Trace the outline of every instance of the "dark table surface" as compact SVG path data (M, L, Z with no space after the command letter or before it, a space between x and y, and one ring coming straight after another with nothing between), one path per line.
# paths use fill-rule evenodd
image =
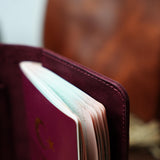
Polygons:
M152 154L146 149L142 148L140 149L130 149L129 154L129 160L158 160L156 159L152 156Z

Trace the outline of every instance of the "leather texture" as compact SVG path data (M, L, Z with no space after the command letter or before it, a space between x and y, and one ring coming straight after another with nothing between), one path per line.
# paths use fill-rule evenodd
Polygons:
M6 45L0 44L0 83L6 86L8 94L7 99L10 105L9 109L11 113L11 117L13 136L13 143L10 144L10 146L14 146L15 150L15 160L29 160L28 153L27 128L26 126L25 119L24 102L22 90L22 85L21 73L18 66L19 62L28 60L42 62L43 65L56 73L65 79L84 91L97 100L102 103L106 108L110 138L111 154L111 160L128 160L128 151L129 129L129 102L128 97L125 91L122 86L118 83L110 79L76 63L71 60L45 49L30 47L14 45Z

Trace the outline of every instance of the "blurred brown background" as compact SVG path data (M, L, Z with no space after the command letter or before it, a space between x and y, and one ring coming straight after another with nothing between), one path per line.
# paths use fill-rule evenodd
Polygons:
M160 114L158 107L159 101L159 93L160 85L159 87L160 55L160 0L81 0L49 0L48 4L45 27L44 40L45 47L55 51L61 54L77 61L120 82L126 89L130 97L131 111L144 120L148 121L156 117Z

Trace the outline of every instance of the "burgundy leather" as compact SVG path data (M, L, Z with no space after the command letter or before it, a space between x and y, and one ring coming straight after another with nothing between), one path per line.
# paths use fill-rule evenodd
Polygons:
M22 77L23 82L25 107L27 118L27 126L29 138L29 147L30 159L35 160L42 160L40 159L47 160L78 160L77 143L76 125L75 121L62 112L58 109L43 96L39 90L23 75L23 79Z
M13 145L10 140L9 146L14 146L16 152L15 159L20 160L29 160L28 154L27 131L25 123L25 116L23 96L21 82L20 70L19 69L18 64L20 61L29 60L42 62L43 65L58 74L62 77L78 87L102 103L103 103L106 108L109 129L111 150L111 160L128 160L128 151L129 129L129 104L128 97L125 91L121 85L114 81L108 78L82 66L70 60L52 52L44 49L22 46L10 45L6 45L0 44L0 84L5 85L8 93L7 100L8 104L10 104L9 110L12 114L11 115L12 122L13 134ZM3 105L2 107L8 107Z

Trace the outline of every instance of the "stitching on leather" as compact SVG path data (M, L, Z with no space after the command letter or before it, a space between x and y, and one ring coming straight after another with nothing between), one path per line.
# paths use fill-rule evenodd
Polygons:
M60 61L58 62L63 63L63 65L67 66L73 69L86 75L89 77L90 77L102 83L107 86L108 86L114 90L114 91L120 95L120 98L122 102L122 122L121 124L122 130L121 134L122 132L122 140L125 140L124 136L125 137L127 136L125 130L125 113L126 113L125 109L126 105L124 104L125 100L124 99L121 95L120 91L118 90L113 86L109 84L105 81L101 79L98 77L96 77L90 73L89 73L86 71L82 69L77 67L78 66L75 66L72 64L62 59L60 59L60 58L53 55L48 54L45 50L43 54L43 55L54 59L57 61ZM45 53L47 54L44 54Z

